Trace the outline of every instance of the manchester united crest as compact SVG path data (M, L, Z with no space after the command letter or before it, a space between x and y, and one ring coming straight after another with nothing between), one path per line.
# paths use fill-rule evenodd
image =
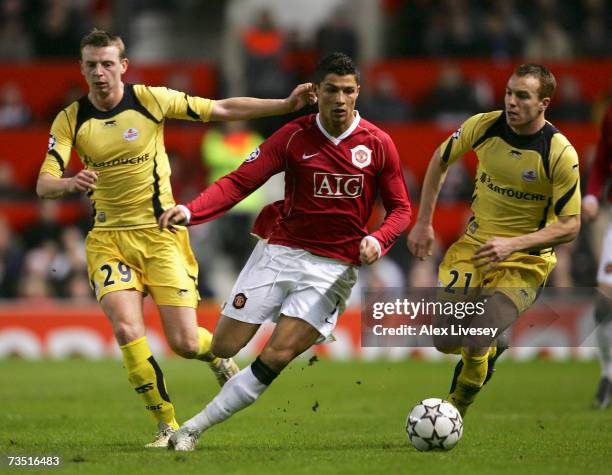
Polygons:
M352 163L357 167L361 169L365 168L367 166L371 163L372 151L364 145L359 145L351 149L352 159Z
M237 309L241 309L245 306L247 299L246 295L243 293L237 293L234 298L232 305Z

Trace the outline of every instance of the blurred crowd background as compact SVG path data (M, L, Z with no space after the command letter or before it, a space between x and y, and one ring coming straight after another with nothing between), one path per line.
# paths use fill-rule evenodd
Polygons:
M161 84L193 94L203 90L201 77L178 65L197 65L205 70L211 96L246 95L265 97L285 97L296 83L307 80L320 55L339 49L357 59L364 72L362 93L357 104L360 114L390 132L396 141L424 130L442 137L474 113L501 108L504 100L490 73L495 68L530 61L545 63L556 74L560 85L547 117L571 138L570 130L588 137L589 145L580 149L583 172L587 172L602 112L612 94L612 76L601 78L612 70L612 2L604 0L275 0L173 0L0 0L0 235L0 299L26 298L41 301L53 299L93 300L86 271L84 238L90 226L88 203L82 196L58 201L40 201L34 195L34 182L45 152L47 132L57 111L86 92L84 80L66 80L61 92L47 98L44 106L30 98L44 95L55 77L78 71L79 39L94 26L122 35L132 67L143 65L169 72ZM289 118L285 117L222 126L169 124L170 135L190 137L188 146L170 147L175 197L180 201L188 200L206 185L235 168L262 141ZM200 263L200 290L203 296L222 300L255 244L249 233L251 221L265 203L282 196L282 177L277 177L222 218L191 230L192 245ZM441 240L434 258L425 262L411 260L402 236L387 258L360 273L360 286L436 286L436 266L448 242L462 232L472 185L471 167L462 164L452 167L441 198L454 224ZM558 248L559 264L552 277L552 286L594 286L600 223L586 224L577 242ZM434 147L425 152L399 147L404 161L423 171ZM37 143L36 156L25 162L9 144L20 138ZM418 202L420 175L407 165L405 173L414 203ZM427 71L426 86L420 94L407 94L405 83L418 81L421 71ZM604 86L592 91L591 79ZM354 303L360 302L358 289L353 293ZM136 73L134 81L147 77ZM477 74L465 73L477 67Z

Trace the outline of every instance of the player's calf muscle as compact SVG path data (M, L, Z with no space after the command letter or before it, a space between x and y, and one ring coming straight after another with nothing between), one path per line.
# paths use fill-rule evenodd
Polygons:
M222 340L213 337L211 349L212 353L216 356L222 358L229 358L234 356L247 344L243 342Z
M295 358L302 352L292 348L287 348L279 349L270 347L266 347L262 352L260 356L261 360L265 363L272 369L277 372L281 371Z

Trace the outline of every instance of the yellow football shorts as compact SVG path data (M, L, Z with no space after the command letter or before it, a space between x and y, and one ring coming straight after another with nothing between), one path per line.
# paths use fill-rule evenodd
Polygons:
M499 292L505 295L514 303L520 314L533 304L541 287L545 284L548 276L556 264L556 257L553 251L544 252L540 255L533 255L523 252L516 252L484 274L482 269L476 268L471 258L482 244L467 235L462 235L447 251L439 267L438 280L442 291L449 296L471 295L474 288L487 289L491 292Z
M189 244L189 236L186 228L177 228L176 235L168 230L160 231L157 227L141 229L113 231L92 229L86 239L87 262L90 282L99 302L108 292L131 289L146 293L150 293L157 305L167 305L196 308L200 297L197 288L197 280L198 266Z

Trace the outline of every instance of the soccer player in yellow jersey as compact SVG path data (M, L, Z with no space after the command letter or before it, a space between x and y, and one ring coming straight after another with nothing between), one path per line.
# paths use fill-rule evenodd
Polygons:
M94 212L94 224L86 239L89 278L97 298L109 320L120 348L131 385L144 401L146 408L158 423L157 437L148 447L166 447L170 436L178 426L174 409L165 387L163 373L151 353L146 339L143 318L143 297L149 292L159 308L162 324L170 347L182 357L199 359L208 363L222 386L239 369L231 359L218 359L210 351L212 335L197 324L195 309L199 300L196 284L198 267L189 245L188 234L184 227L175 233L159 230L157 222L163 211L175 205L170 184L170 164L164 145L163 131L166 118L202 121L241 120L286 113L300 109L314 97L311 84L298 85L286 100L269 100L250 98L233 98L215 101L196 97L162 87L126 84L121 80L129 64L122 39L100 30L94 30L81 40L81 71L89 87L89 93L66 107L56 117L51 128L47 153L38 176L37 193L41 198L56 198L68 193L86 192L92 201ZM74 147L84 164L84 169L71 178L62 178Z
M567 139L551 124L544 119L556 86L555 77L545 68L535 63L518 66L507 82L505 97L505 110L479 114L470 118L434 152L424 179L417 221L408 237L408 248L420 260L430 256L434 239L432 218L439 192L449 166L469 150L475 150L478 160L475 188L471 206L473 213L464 235L448 249L439 269L438 279L441 292L451 298L453 294L473 288L488 296L484 318L501 332L513 323L535 300L556 262L553 246L574 240L580 228L580 191L577 153ZM442 341L434 342L439 350L449 353L462 353L455 372L449 398L463 415L493 371L493 364L504 348L491 338L483 346L481 338L476 345L462 339L460 346L450 347Z

